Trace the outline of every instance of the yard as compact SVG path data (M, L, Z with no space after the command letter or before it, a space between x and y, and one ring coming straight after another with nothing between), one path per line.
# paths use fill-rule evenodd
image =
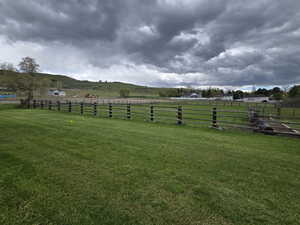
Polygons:
M154 224L170 224L175 225L196 224L219 225L223 224L256 225L295 225L300 223L300 144L299 139L271 136L238 131L220 131L207 128L197 128L164 124L155 124L124 120L88 117L45 110L24 110L0 105L0 224L110 224L117 225Z

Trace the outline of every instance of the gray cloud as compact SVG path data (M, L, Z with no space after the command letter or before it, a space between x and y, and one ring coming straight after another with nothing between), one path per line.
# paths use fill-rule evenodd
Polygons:
M233 0L187 0L183 1L175 0L157 0L153 1L143 0L72 0L68 1L54 0L22 0L18 1L0 0L0 36L6 40L6 45L16 46L16 43L34 43L42 49L37 56L39 60L48 64L44 66L49 70L68 73L78 70L78 76L87 79L100 79L104 76L120 80L159 86L196 85L242 86L247 85L286 85L300 82L300 2L296 0L257 0L253 1ZM58 58L62 55L67 56L69 51L71 60L65 60L65 64L54 58ZM83 62L89 66L89 75L79 75L84 72ZM136 69L125 69L128 63ZM131 76L129 72L140 74ZM119 74L124 71L124 76L113 74ZM28 55L24 51L17 53ZM6 59L3 53L2 59Z

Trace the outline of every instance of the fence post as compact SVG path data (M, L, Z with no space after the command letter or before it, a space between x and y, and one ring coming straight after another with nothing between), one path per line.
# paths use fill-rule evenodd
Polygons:
M131 119L131 105L129 104L127 104L127 119Z
M150 107L150 121L154 121L154 107L152 104Z
M69 101L68 106L68 112L72 113L70 112L72 112L72 103L73 102Z
M181 125L182 123L182 106L178 106L177 111L177 125Z
M61 108L60 101L57 101L57 110L60 111L61 111Z
M112 103L109 103L108 107L109 105L109 116L108 114L109 118L112 118Z
M98 103L94 102L93 107L93 115L96 116L97 116L97 104Z
M20 99L20 103L21 107L24 107L24 100L22 99Z
M80 115L83 115L84 111L84 105L82 101L80 104Z
M40 105L41 109L44 109L44 101L42 99Z
M277 111L277 115L280 119L281 113L281 106L278 106Z
M51 99L48 103L48 110L52 110L52 102Z
M36 109L36 100L33 100L33 109Z
M294 118L296 113L295 112L295 108L293 108L293 116Z
M217 109L215 106L212 111L212 126L213 128L217 128L218 127L217 122Z

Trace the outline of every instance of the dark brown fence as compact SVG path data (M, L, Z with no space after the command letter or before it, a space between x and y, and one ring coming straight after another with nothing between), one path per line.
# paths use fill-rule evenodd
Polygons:
M300 117L291 117L288 113L288 115L280 108L271 106L261 107L265 105L259 105L250 109L249 106L245 107L236 107L225 105L201 104L186 102L144 103L137 104L123 103L96 103L72 102L70 101L66 102L46 100L33 100L28 106L29 108L40 109L46 109L54 111L58 111L68 113L75 113L81 115L85 115L97 117L116 118L130 120L135 120L151 122L156 122L181 125L196 126L208 126L216 128L221 127L225 127L253 129L253 127L249 119L250 111L254 111L262 117L267 117L292 126L296 129L300 128Z
M97 117L116 118L130 120L135 120L151 122L156 122L181 125L199 126L224 127L232 127L251 128L248 117L248 111L223 109L210 105L185 104L179 105L175 103L130 104L116 103L100 103L66 102L46 100L34 100L26 107L36 109L47 109L53 111L58 111L68 113L75 113L81 115L87 115Z

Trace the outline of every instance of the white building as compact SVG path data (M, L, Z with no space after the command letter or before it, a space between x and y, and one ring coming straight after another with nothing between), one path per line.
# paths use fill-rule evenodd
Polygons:
M192 93L188 96L191 98L201 98L202 97L201 93L197 94L199 93Z
M48 91L48 95L51 96L58 96L62 97L66 96L66 95L65 91L59 90L52 90L52 89Z

